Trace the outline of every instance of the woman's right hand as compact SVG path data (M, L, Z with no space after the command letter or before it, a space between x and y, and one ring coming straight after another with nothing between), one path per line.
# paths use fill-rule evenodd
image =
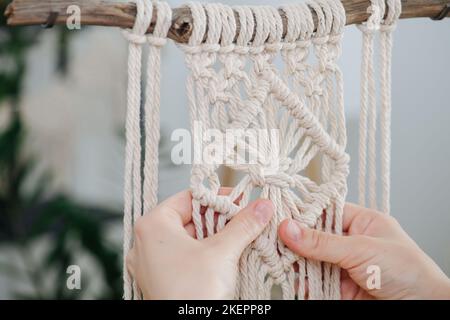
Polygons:
M344 207L343 226L344 235L340 236L310 229L293 220L286 220L280 225L279 234L284 243L294 252L301 256L311 259L328 262L339 265L342 269L341 274L341 294L343 299L450 299L450 280L431 259L418 246L406 233L394 218L369 209L350 204ZM367 281L373 270L380 270L380 288L367 288Z

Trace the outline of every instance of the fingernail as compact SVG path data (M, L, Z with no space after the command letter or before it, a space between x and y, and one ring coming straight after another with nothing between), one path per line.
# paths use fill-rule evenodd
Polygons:
M271 203L272 202L265 200L267 201L259 201L256 206L255 209L254 213L257 218L261 224L266 224L271 219L273 212L273 207Z
M297 223L292 220L291 219L288 223L286 230L287 235L291 240L295 241L299 241L300 239L301 234L301 230Z

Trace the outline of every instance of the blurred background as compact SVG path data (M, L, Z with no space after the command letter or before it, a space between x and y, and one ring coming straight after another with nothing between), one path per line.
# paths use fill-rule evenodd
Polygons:
M0 298L59 299L120 299L122 294L121 275L121 220L127 49L127 44L118 28L84 27L78 31L70 31L60 26L47 31L37 27L9 28L2 13L0 19ZM450 210L447 202L450 197L450 114L450 19L438 22L427 19L401 20L396 32L393 57L392 186L392 213L420 246L450 275ZM160 200L189 186L189 166L175 166L170 162L171 132L178 128L189 128L184 81L186 73L182 54L172 42L163 49L160 166ZM340 64L344 73L349 142L348 151L352 157L348 201L356 201L359 88L359 74L361 35L355 26L346 28ZM74 264L81 267L81 290L66 289L67 267ZM274 0L245 0L246 4L281 4ZM4 11L10 0L0 0L0 13ZM234 5L245 1L220 0L225 4ZM175 8L183 1L167 1Z

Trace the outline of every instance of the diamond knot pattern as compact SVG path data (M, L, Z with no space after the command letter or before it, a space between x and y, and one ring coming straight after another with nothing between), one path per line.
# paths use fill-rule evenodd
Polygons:
M194 164L192 171L193 215L198 238L209 237L221 230L232 217L254 197L268 198L273 202L276 212L270 224L243 254L241 260L239 288L236 296L242 298L269 298L271 286L280 285L284 299L305 294L305 281L299 281L307 276L312 279L321 272L321 265L293 255L277 238L277 226L286 218L294 219L312 228L339 233L344 199L347 191L346 182L349 158L345 151L346 139L343 98L342 75L335 61L339 55L339 33L331 31L340 26L326 24L315 34L302 24L304 39L284 43L278 30L279 22L275 17L279 12L264 7L247 10L240 7L241 32L245 33L246 20L253 19L262 27L256 29L253 42L227 46L227 50L215 49L209 44L191 43L185 51L187 64L192 73L188 81L188 90L192 122L201 122L203 126L223 133L239 131L222 151L220 144L197 137L194 141L201 141L202 147L215 149L219 154L225 153L223 162ZM222 193L219 172L225 168L234 174L238 180L228 194ZM338 273L336 268L326 264L326 276L335 279ZM293 6L303 15L312 14L307 6ZM309 292L312 297L322 295L317 286ZM203 7L208 15L215 8L207 5ZM332 289L326 288L327 294L332 295ZM291 284L298 281L298 290Z

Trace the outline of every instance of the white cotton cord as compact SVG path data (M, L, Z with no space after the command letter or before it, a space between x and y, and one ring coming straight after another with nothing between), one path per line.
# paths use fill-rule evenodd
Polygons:
M124 202L124 259L124 299L129 300L133 298L136 293L133 287L133 281L127 269L126 262L126 257L132 246L133 239L132 237L133 223L138 212L138 204L140 195L139 188L140 181L136 181L136 163L140 171L140 165L137 161L136 156L137 154L136 149L140 149L140 128L139 128L141 92L140 84L141 78L141 69L142 47L146 40L145 34L151 21L151 15L147 14L148 7L145 0L136 0L137 11L135 24L132 30L124 30L123 34L129 42L128 79L127 104L126 129L125 167Z
M190 9L192 17L192 33L187 45L179 45L182 50L186 52L186 64L190 65L190 64L194 65L204 57L197 57L201 49L206 30L207 20L206 14L202 4L195 2L189 2L184 6ZM200 76L199 70L195 69L188 77L186 84L187 96L189 103L189 111L191 128L194 128L197 122L201 116L199 112L196 82ZM199 240L204 238L203 226L200 201L194 196L192 202L193 209L192 216L196 232L196 236ZM198 161L202 156L201 151L199 154L195 154L199 148L194 148L194 160L191 172L191 188L194 193L196 187L201 183L202 169ZM196 131L193 131L193 137L194 145L202 143L202 137L198 137L195 135Z
M310 52L311 40L314 30L314 24L311 9L304 3L282 6L288 21L286 36L283 45L282 57L286 65L285 77L285 81L289 83L289 78L292 78L294 92L301 92L304 86L312 82L308 78L310 66L307 62L308 55ZM280 126L280 130L284 132L283 139L285 143L282 154L287 157L291 151L297 147L298 141L300 142L305 131L301 129L294 131L299 124L295 121L289 122L289 115L287 112L283 117ZM295 263L298 267L298 271L294 276L292 282L298 289L296 293L297 299L302 300L312 297L306 295L306 283L308 278L313 276L311 273L307 273L306 267L309 263L302 257L298 257ZM307 165L310 160L305 160L306 153L311 144L311 140L306 137L297 154L290 169L292 173ZM286 203L290 206L290 217L300 221L305 218L302 216L298 206L298 200L287 191ZM290 251L284 250L282 245L279 245L279 250L288 257L287 262L291 259ZM299 183L302 193L307 194L307 190ZM310 97L305 97L307 101ZM308 196L304 198L308 200ZM305 206L302 202L301 206Z
M235 6L231 8L236 12L237 12L239 21L240 29L239 33L237 37L236 44L238 46L242 49L248 46L252 40L255 24L253 14L251 10L248 6ZM243 51L244 53L249 51Z
M200 121L205 128L221 131L255 129L279 129L278 149L266 135L255 147L249 146L249 153L268 155L272 161L259 160L255 163L226 162L230 168L239 172L241 178L229 195L219 195L220 181L218 174L220 166L199 161L194 163L191 174L193 217L197 239L208 237L221 230L225 225L242 207L246 206L255 192L261 190L258 197L270 199L275 206L275 215L263 232L242 254L239 265L239 276L235 294L238 299L269 299L272 295L272 288L276 285L281 288L283 299L339 299L339 268L297 256L284 246L277 233L278 226L284 219L292 218L310 227L329 232L341 233L341 214L346 192L349 156L344 152L346 143L342 78L336 61L340 54L340 38L345 22L345 12L339 0L317 0L304 4L283 6L281 10L288 16L287 37L283 39L283 21L278 9L267 6L240 6L232 8L221 4L210 3L203 5L193 2L187 3L193 17L193 32L188 44L178 46L184 51L190 72L187 83L187 92L192 127ZM314 157L327 158L321 181L313 181L302 174ZM226 158L236 160L238 148L246 143L239 139L228 148L234 153ZM281 56L287 72L278 72L275 62L277 55ZM310 8L314 8L319 18L318 32L314 32L314 22ZM205 147L206 141L194 136L194 141ZM308 61L311 54L318 63ZM294 264L300 266L297 273Z
M360 122L359 165L359 204L366 207L366 197L368 194L368 206L388 214L390 210L390 152L391 136L390 132L391 122L391 67L392 33L401 12L401 0L372 0L369 9L371 15L366 23L358 26L363 33L363 48L361 70L361 99ZM379 123L380 129L380 149L381 205L378 207L377 190L377 145L376 141L377 131L377 98L375 78L376 74L374 58L375 33L380 33L380 119ZM368 188L365 186L368 178Z
M361 70L361 93L359 151L359 179L358 183L359 195L359 204L366 207L366 192L368 191L369 195L369 207L376 209L376 203L376 103L375 81L374 74L374 33L380 29L380 25L385 11L385 5L384 0L371 0L371 5L367 10L371 14L366 23L358 26L363 34L363 40ZM366 188L367 170L369 174L369 183L368 190Z
M372 35L372 41L370 50L371 62L368 68L368 84L368 133L367 131L368 143L367 145L368 149L368 204L370 208L377 209L377 145L376 141L377 131L377 106L376 91L374 59L374 40ZM373 15L377 17L374 23L374 28L377 32L380 29L380 25L385 13L385 0L378 0L376 4L373 4ZM373 28L370 25L369 28Z
M141 174L141 89L142 46L148 42L150 43L149 68L149 79L155 83L148 84L146 110L147 121L145 122L146 130L146 163L144 167L144 174L149 180L144 183L144 198L149 197L148 208L156 203L157 177L157 144L159 140L159 48L157 53L154 49L163 45L165 34L161 34L167 28L167 15L170 15L170 9L167 5L156 3L159 10L156 28L155 32L160 33L154 37L145 37L150 26L153 14L153 2L145 0L135 0L137 10L135 24L132 30L123 30L124 37L129 41L128 76L126 130L124 201L124 246L123 250L124 272L124 300L142 299L139 288L127 270L126 257L133 244L133 237L132 233L134 222L142 215L143 205L143 196L142 192L143 180ZM158 133L154 132L155 128L149 128L156 125Z
M301 17L298 15L300 14L297 5L290 4L284 5L279 8L284 12L286 17L287 23L285 38L284 48L288 47L287 43L295 43L300 37L301 27ZM291 46L288 48L292 48L295 46Z
M358 202L363 208L366 204L366 190L367 150L367 128L368 106L368 102L367 98L368 96L367 81L368 67L370 63L371 55L371 51L369 50L372 40L372 36L366 32L363 35L363 48L361 65L360 94L360 108L359 131L359 163L358 168L359 172L358 179L358 196L359 194Z
M327 67L329 48L329 41L332 28L333 19L331 9L329 5L329 1L324 1L319 0L308 3L308 4L316 14L319 20L316 34L312 41L318 58L318 64L316 70L316 75L315 79L316 83L323 82L326 87L329 81L328 76ZM319 261L311 260L307 260L306 263L308 277L309 299L314 300L319 300L328 298L328 290L330 279L330 270L329 266ZM321 96L311 93L314 99L316 96L314 109L319 118L323 127L326 128L329 126L330 107L328 95L334 93L327 88ZM320 172L322 180L329 179L331 160L327 157L322 155ZM331 211L327 211L324 217L319 217L314 228L318 230L322 231L324 226L324 219L330 218ZM331 131L329 135L334 135Z
M204 8L207 18L208 31L206 41L205 43L211 51L219 51L219 43L221 36L222 31L223 23L221 15L221 5L214 3L208 3L204 5ZM215 226L214 219L214 208L208 207L204 215L205 223L206 225L207 237L211 237L214 233ZM202 113L203 115L207 114L207 110L208 106L205 103L201 103ZM217 193L219 185L213 182L211 189L212 192ZM218 123L211 118L211 125L213 121L217 127ZM202 123L206 125L210 122L203 120ZM208 181L211 181L211 176L208 176ZM212 88L213 92L217 89ZM211 55L215 57L215 53Z
M392 41L392 34L395 29L397 21L401 13L401 0L387 0L388 13L385 19L381 26L380 40L381 62L381 110L380 122L381 140L380 144L381 166L381 211L390 215L390 173L391 151L391 81Z
M278 129L282 134L272 142L266 135L256 148L250 146L250 153L261 153L271 158L259 160L255 163L226 163L230 168L242 173L242 178L228 195L220 195L219 163L205 163L200 154L195 154L191 175L193 218L197 238L201 239L219 232L240 209L248 204L255 190L260 189L259 197L270 199L275 206L275 215L260 236L244 251L239 264L239 277L236 289L236 299L267 299L271 297L273 285L279 285L284 299L337 299L339 299L339 267L299 257L289 250L278 237L277 230L280 222L290 217L314 229L341 234L343 205L345 201L349 158L345 151L346 143L342 75L336 61L340 54L340 41L345 21L345 11L339 0L312 0L308 4L290 5L282 8L288 18L286 38L283 40L283 23L279 9L267 6L240 6L233 8L220 4L187 3L193 18L192 35L187 45L179 45L185 53L186 63L190 70L187 86L191 127L201 124L204 128L218 130L224 133L230 129ZM171 8L165 3L136 0L137 14L134 29L123 32L130 43L128 101L127 107L124 206L124 259L132 246L132 228L135 220L157 204L160 83L160 50L166 41L166 36L171 23ZM142 45L147 43L149 47L144 111L145 145L143 178L141 174L141 87ZM124 262L124 299L140 299L142 295L128 273ZM302 174L310 162L317 157L323 158L320 181L314 181ZM146 37L150 25L154 7L157 14L153 35ZM287 72L279 72L274 61L280 53ZM231 147L236 157L244 141L239 138ZM318 18L318 26L315 33L311 9L315 11ZM205 148L206 141L194 135L194 142ZM308 60L309 55L314 55L315 63Z
M160 136L160 100L161 62L161 49L165 44L167 40L167 34L171 24L172 16L172 12L168 3L164 2L154 1L154 6L157 13L157 18L154 29L152 34L147 37L147 41L149 45L149 50L147 64L146 96L144 108L145 118L145 149L143 194L144 214L147 213L157 205L158 197L158 151Z
M327 63L327 88L330 110L328 118L330 135L342 146L346 146L347 138L345 127L344 101L343 92L343 78L342 73L337 65L336 60L341 54L341 45L342 35L346 21L345 11L340 1L337 0L328 2L332 13L332 25L328 45L328 53L331 58L332 63ZM322 230L329 233L342 234L342 220L344 199L347 193L347 189L344 183L341 190L343 197L337 197L334 201L334 205L328 206L325 210L325 222ZM323 267L324 299L340 300L341 296L340 291L340 270L338 266L327 263L323 263ZM331 172L334 170L332 161L328 158L327 165L323 167L329 170L323 171L325 180L330 179ZM333 90L334 85L338 90Z

